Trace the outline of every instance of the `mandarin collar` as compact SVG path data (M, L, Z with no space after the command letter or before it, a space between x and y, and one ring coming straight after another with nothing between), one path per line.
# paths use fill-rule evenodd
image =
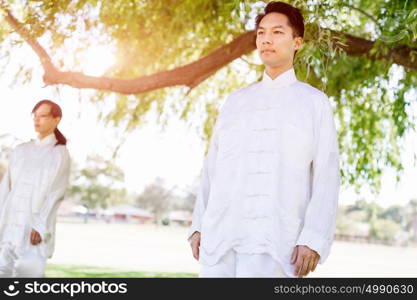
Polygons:
M56 144L57 140L54 133L51 134L41 139L40 140L39 136L33 141L35 141L35 145L43 146L44 145Z
M274 79L273 79L264 71L262 82L263 85L269 88L279 88L287 86L297 81L297 80L294 69L292 68L284 72Z

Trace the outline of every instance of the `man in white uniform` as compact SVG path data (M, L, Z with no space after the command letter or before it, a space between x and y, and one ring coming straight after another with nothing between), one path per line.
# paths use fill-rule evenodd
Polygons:
M63 198L68 182L70 170L70 158L66 146L66 139L57 128L62 116L59 106L48 100L43 100L36 105L33 112L35 128L39 135L36 139L20 145L12 152L7 173L4 176L0 185L0 277L43 277L47 258L51 258L54 248L55 223L58 206Z
M317 264L325 261L329 254L334 232L340 179L338 146L334 120L329 100L324 93L307 84L297 80L293 67L293 59L303 40L304 29L303 18L299 10L290 5L280 2L270 2L256 20L256 44L258 52L265 66L263 80L232 93L223 105L217 120L204 166L200 190L197 196L189 238L193 255L201 264L200 277L302 277L315 270Z

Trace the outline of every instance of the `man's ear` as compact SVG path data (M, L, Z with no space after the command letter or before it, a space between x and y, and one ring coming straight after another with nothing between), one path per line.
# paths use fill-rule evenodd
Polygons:
M301 37L296 37L295 40L295 50L299 50L301 47L303 43L303 38Z

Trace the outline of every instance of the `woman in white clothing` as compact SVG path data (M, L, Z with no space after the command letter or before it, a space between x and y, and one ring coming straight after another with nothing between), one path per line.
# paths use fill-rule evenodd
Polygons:
M36 104L32 111L35 129L38 134L37 139L18 145L11 154L8 170L4 176L0 185L0 277L43 277L47 258L51 258L54 248L54 236L57 210L60 203L63 199L68 182L70 167L70 158L66 146L66 139L57 127L62 117L61 108L55 103L49 100L42 100Z

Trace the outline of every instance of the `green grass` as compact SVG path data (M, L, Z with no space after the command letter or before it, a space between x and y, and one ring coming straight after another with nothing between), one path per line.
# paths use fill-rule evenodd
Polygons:
M197 274L191 273L158 272L140 271L118 270L118 269L99 267L91 266L69 265L62 265L48 264L45 271L45 277L64 278L133 278L184 278L197 277Z

